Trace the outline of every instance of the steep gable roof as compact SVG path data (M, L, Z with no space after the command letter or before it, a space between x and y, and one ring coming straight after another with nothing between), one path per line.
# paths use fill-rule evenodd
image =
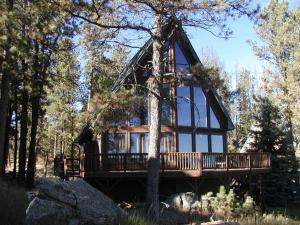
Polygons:
M153 40L151 37L140 49L130 61L119 77L115 83L113 87L113 91L118 91L121 86L132 76L137 69L140 64L148 57L152 54L152 48ZM182 49L183 49L190 54L188 54L191 65L202 64L183 28L180 22L176 21L172 21L166 25L163 29L166 34L168 40L175 32L178 39ZM220 97L215 90L210 90L212 97L213 95L213 100L217 102L223 114L227 121L227 124L225 124L227 130L232 130L235 128L233 123L225 107L222 102Z

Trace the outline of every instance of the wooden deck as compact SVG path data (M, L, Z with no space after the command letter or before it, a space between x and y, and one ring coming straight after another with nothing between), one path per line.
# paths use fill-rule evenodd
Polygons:
M271 167L270 157L270 153L201 153L197 152L183 153L174 152L172 153L160 153L160 173L161 177L174 178L182 177L221 176L224 174L243 174L251 172L254 173L264 173L269 171ZM79 176L89 178L118 178L122 177L133 178L142 178L147 176L147 153L137 154L124 153L120 154L90 154L82 155L78 158L65 158L65 170L68 176Z

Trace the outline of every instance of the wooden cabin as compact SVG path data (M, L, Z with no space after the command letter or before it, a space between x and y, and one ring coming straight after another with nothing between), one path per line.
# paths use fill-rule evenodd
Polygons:
M213 179L221 181L217 184L222 184L225 178L268 172L270 168L270 155L266 153L227 153L227 132L234 129L233 123L216 90L210 89L204 89L200 78L206 74L191 75L189 67L201 63L187 36L180 23L170 24L164 28L167 38L164 43L164 74L162 114L161 139L160 153L161 183L169 187L177 187L176 192L181 184L186 183L192 184L197 183L197 188L201 188L200 184L205 178L211 184ZM77 157L67 158L68 171L69 175L80 175L109 193L113 192L113 189L118 190L121 182L127 182L130 190L138 183L145 182L147 175L147 157L149 137L148 94L145 90L139 93L144 96L144 104L138 109L136 115L132 115L127 121L126 126L118 127L115 132L95 136L89 125L84 127L75 141L81 148L81 154ZM116 90L122 85L133 83L147 85L153 79L151 75L152 39L149 39L146 43L136 54L115 84L114 89Z

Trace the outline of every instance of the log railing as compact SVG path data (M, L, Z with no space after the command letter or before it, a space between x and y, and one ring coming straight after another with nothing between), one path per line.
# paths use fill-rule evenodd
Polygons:
M170 171L174 170L178 171L190 171L188 170L204 172L210 170L223 170L246 169L250 170L253 169L259 169L270 168L271 165L270 160L270 153L207 153L191 152L187 153L173 152L171 153L160 153L160 167L161 171ZM66 160L67 170L71 172L73 167L73 174L75 169L82 176L84 172L111 171L121 171L125 172L130 171L147 171L147 153L119 153L117 154L86 154L77 159L67 158Z

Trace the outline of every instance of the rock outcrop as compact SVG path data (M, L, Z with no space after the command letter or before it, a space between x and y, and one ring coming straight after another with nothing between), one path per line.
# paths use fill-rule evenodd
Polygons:
M119 207L108 197L81 179L78 179L74 181L61 181L57 179L37 178L36 182L36 186L38 190L37 194L30 203L26 211L26 225L33 225L39 224L48 225L72 225L84 225L82 224L94 225L109 224L122 218L127 216L126 212Z

